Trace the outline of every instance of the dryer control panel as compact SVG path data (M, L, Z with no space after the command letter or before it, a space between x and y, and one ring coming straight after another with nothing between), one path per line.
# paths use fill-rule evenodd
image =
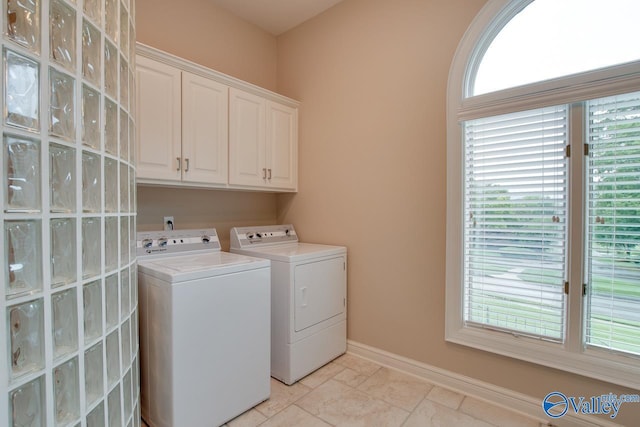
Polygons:
M285 225L264 226L236 227L232 228L230 232L231 248L235 249L239 249L267 245L294 243L298 243L298 238L294 228L290 223Z

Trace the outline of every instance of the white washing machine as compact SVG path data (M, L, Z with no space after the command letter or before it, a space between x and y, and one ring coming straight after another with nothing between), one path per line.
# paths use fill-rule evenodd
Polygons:
M220 251L220 244L215 229L178 231L143 232L137 233L138 280L140 319L141 387L141 404L142 416L150 427L219 426L268 398L270 394L270 261Z
M293 225L242 227L231 228L231 252L264 258L271 260L271 376L287 384L293 383L342 354L346 352L346 278L347 252L346 247L304 243L300 243Z

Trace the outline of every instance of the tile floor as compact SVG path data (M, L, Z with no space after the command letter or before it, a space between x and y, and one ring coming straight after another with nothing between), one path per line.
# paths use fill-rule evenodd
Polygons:
M226 424L227 427L299 427L354 426L371 427L375 426L386 427L400 426L407 427L465 427L469 426L486 427L498 426L513 427L541 427L547 424L461 394L436 386L417 378L379 365L351 354L345 354L289 387L272 378L271 398Z

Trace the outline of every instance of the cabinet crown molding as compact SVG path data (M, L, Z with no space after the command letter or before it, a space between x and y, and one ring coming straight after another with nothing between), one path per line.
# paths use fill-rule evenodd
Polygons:
M136 42L136 55L149 58L197 75L217 81L230 87L236 88L291 107L296 108L300 107L300 102L285 96L253 84L193 62L139 42Z

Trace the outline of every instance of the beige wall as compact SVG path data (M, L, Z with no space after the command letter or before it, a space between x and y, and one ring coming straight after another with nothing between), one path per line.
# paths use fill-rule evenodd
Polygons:
M143 43L271 90L276 88L277 43L274 36L214 6L206 0L183 0L179 2L166 0L136 0L137 40ZM228 249L229 228L233 226L253 225L276 223L276 199L274 194L261 193L187 189L171 189L138 186L138 210L137 223L139 231L162 230L162 216L174 216L177 229L215 227L220 237L223 249Z
M157 48L232 76L271 90L275 90L276 82L277 45L275 37L263 30L242 20L215 6L208 0L136 0L136 17L137 41Z
M215 227L218 233L223 250L229 250L229 229L234 226L266 225L276 223L276 200L273 194L232 191L208 190L138 186L138 212L137 219L138 231L151 231L163 229L163 216L174 216L176 229Z
M347 245L349 250L348 287L348 335L350 339L416 360L540 398L555 390L578 396L608 393L634 393L616 386L444 342L446 188L445 183L446 143L445 114L448 71L456 48L470 22L486 0L346 0L329 11L278 38L278 91L300 101L299 194L278 196L278 221L293 222L304 240ZM627 405L616 421L629 424L640 419L640 405Z

